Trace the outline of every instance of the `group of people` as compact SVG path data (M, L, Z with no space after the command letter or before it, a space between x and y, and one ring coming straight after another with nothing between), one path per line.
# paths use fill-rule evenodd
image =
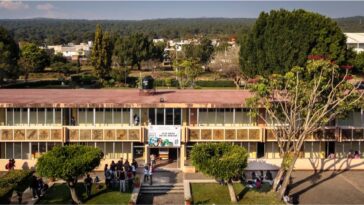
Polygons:
M359 159L361 158L360 153L361 152L357 151L353 152L352 150L348 152L347 157L349 159ZM332 152L326 157L329 159L334 159L336 158L335 153L332 153Z
M108 188L117 187L119 184L120 190L121 192L125 192L127 190L132 190L132 189L134 178L136 174L136 170L138 167L138 165L135 159L133 160L131 164L130 164L128 160L123 161L122 157L116 164L113 160L110 166L106 163L104 169L105 183Z
M251 180L247 180L248 188L249 187L259 189L261 188L263 181L270 182L274 181L273 180L273 176L269 169L266 172L264 176L264 172L261 170L259 174L256 174L254 170L251 174ZM245 179L246 180L245 174L243 174L243 179Z
M45 194L48 189L48 184L43 182L42 178L40 177L38 177L33 174L31 178L30 185L30 187L32 191L32 196L33 196L32 200L34 200L41 197Z

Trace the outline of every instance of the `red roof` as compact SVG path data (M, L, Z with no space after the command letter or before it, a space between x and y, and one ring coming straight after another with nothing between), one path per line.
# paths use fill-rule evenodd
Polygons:
M141 95L138 89L130 89L126 90L120 89L0 89L0 107L182 107L218 107L222 108L237 107L244 107L245 100L251 96L250 92L246 90L159 90L153 95Z

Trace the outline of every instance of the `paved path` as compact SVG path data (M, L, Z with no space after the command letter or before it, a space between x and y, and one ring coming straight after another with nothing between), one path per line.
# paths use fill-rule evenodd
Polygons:
M308 171L299 171L293 173L293 179L292 183L293 187L290 192L290 195L293 196L294 200L302 204L364 204L364 178L363 180L364 172L362 171L332 172L332 171L323 172L315 174L315 173Z
M140 194L138 199L137 204L155 204L159 205L170 204L183 204L184 202L184 197L183 192L179 193L173 193L151 194ZM169 171L165 170L158 170L160 171L155 171L153 174L153 185L174 184L178 184L183 183L183 178L184 180L183 174L181 171L173 170Z

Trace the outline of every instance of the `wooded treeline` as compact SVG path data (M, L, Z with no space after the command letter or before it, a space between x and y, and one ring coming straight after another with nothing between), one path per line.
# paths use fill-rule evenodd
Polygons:
M116 34L125 35L129 35L133 33L142 33L151 37L158 38L167 38L171 39L180 38L187 38L196 35L206 35L212 37L225 37L243 32L248 29L254 24L256 19L250 18L198 18L194 19L169 19L147 20L136 21L126 20L75 20L53 19L26 19L8 20L6 19L0 20L0 26L4 27L14 35L16 41L30 41L38 44L42 43L55 44L59 44L71 42L77 43L87 41L94 38L95 27L98 24L102 25L104 29ZM364 32L364 17L359 16L353 17L335 19L340 27L345 32Z
M228 37L229 35L236 34L249 28L254 23L255 19L236 19L214 18L202 18L198 19L171 19L149 20L134 21L114 20L73 20L51 19L33 19L11 20L0 20L0 26L2 26L12 33L16 41L22 41L33 42L39 44L43 43L52 44L59 44L72 42L76 43L83 42L94 39L95 28L97 24L102 25L103 28L113 34L125 36L135 33L141 33L154 38L166 38L171 39L192 37L196 35L218 36L219 37L223 36Z

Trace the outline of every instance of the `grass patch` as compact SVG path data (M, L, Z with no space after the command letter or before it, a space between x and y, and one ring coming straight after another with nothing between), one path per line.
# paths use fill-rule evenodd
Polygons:
M191 189L193 201L193 204L231 204L230 198L227 186L223 186L216 183L191 183ZM269 192L270 188L269 184L264 184L260 190L254 189L250 189L239 183L234 185L234 190L238 197L238 204L282 204L284 203L277 199L274 193Z
M106 189L106 186L102 184L100 188L96 188L95 184L92 187L91 197L87 198L86 192L83 183L79 183L76 188L79 198L86 204L126 204L130 201L131 193L122 193L118 191L118 188L112 189L110 190ZM47 194L40 199L36 204L72 204L72 201L69 189L66 184L55 184L48 190Z

